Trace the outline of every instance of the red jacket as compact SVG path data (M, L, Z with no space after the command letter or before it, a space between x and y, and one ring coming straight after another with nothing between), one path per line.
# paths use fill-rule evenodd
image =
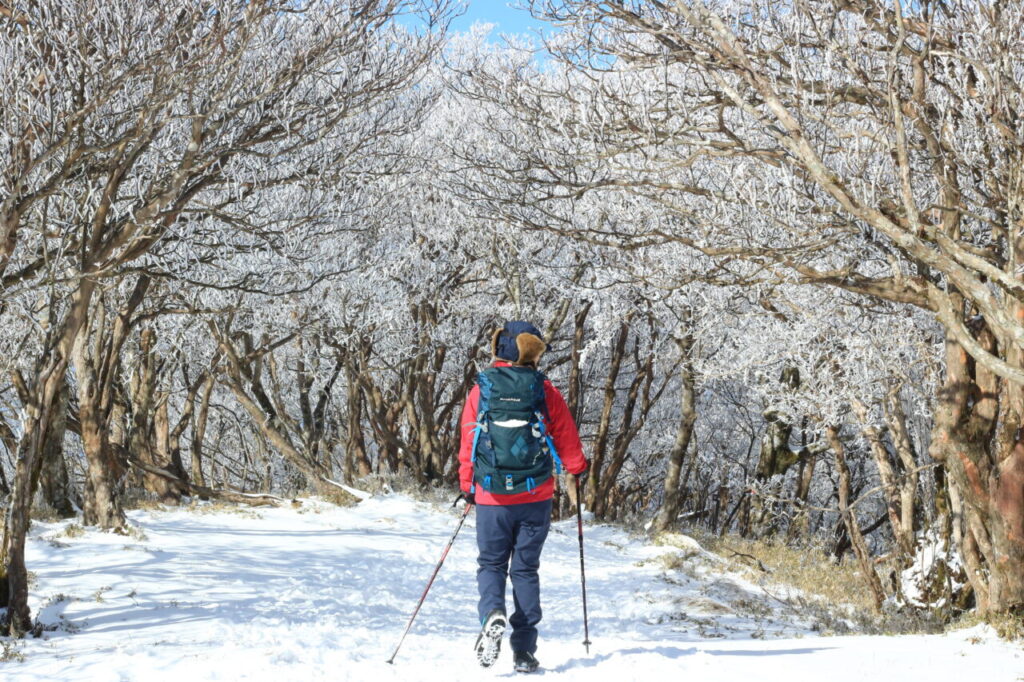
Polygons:
M551 435L562 466L573 475L583 473L587 467L576 425L562 395L549 381L545 381L544 388L546 405L550 423L545 424L547 432ZM477 421L479 398L479 387L474 385L467 398L461 417L461 445L459 455L460 488L467 493L473 488L473 471L472 456L474 429ZM531 491L512 494L496 494L476 487L475 492L475 502L482 505L507 505L543 501L553 498L554 475ZM499 361L494 363L495 367L512 366L507 362Z

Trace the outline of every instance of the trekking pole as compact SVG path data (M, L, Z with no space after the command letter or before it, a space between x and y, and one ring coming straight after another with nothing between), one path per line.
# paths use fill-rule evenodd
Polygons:
M579 477L575 475L576 499L576 505L578 525L578 533L580 554L581 579L585 638L583 644L585 645L587 654L589 654L589 645L590 647L587 607L585 571L584 564L583 532L581 499L580 482Z
M387 661L389 664L393 664L394 659L412 626L413 622L425 599L445 559L465 521L473 504L467 502L464 511L454 532L444 550L438 563L435 568L417 605L414 610L393 654Z

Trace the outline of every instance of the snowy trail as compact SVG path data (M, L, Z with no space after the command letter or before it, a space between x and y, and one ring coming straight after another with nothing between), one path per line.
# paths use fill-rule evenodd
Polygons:
M457 513L395 495L373 498L347 510L308 501L302 508L203 512L177 510L130 513L131 522L145 533L135 538L92 532L74 538L64 533L67 524L34 524L27 559L36 577L31 604L43 622L61 625L41 639L14 644L25 660L0 662L0 677L6 680L395 680L461 680L514 677L507 649L494 669L480 670L471 651L476 632L474 524L470 515L393 666L386 663L444 545L458 522ZM575 521L555 523L545 551L541 577L545 615L538 654L543 676L567 681L681 679L705 682L744 679L831 680L979 680L1007 682L1024 680L1024 651L978 628L946 636L820 637L776 609L763 593L696 546L654 547L607 526L587 526L587 571L592 645L590 656L584 652ZM664 558L686 556L667 570Z

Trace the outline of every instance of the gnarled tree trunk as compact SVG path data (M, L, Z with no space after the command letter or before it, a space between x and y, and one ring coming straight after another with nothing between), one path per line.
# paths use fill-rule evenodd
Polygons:
M1024 605L1024 447L1021 386L1002 380L978 364L954 341L949 339L946 344L946 378L937 403L930 454L943 463L962 509L961 548L978 607L982 612L1001 611ZM992 347L996 341L983 329L978 341Z
M44 346L45 350L36 363L36 370L30 384L16 373L14 379L23 402L25 413L11 498L7 514L0 554L0 594L7 592L3 605L8 609L3 627L13 636L20 637L31 629L31 616L28 604L28 574L25 562L25 541L29 526L31 502L34 494L33 483L38 480L38 471L41 466L46 438L54 420L60 393L64 386L72 348L85 319L95 287L93 279L83 278L71 299L70 308L61 324L53 326L54 334Z
M861 574L872 594L874 610L878 612L885 597L881 582L875 570L863 535L858 523L855 511L850 505L850 471L846 460L845 447L840 439L838 429L831 426L826 428L826 438L834 453L839 476L838 489L838 502L840 515L858 562Z
M46 435L38 485L37 503L50 509L59 516L65 518L74 516L75 510L72 501L73 493L64 454L64 443L70 394L70 385L65 381L53 410L53 421Z
M695 377L690 355L693 344L692 336L687 334L676 341L683 359L680 368L681 387L680 392L680 419L672 449L669 454L666 473L663 502L654 522L654 530L663 531L669 528L676 521L682 501L681 477L684 460L689 447L697 417L696 406Z

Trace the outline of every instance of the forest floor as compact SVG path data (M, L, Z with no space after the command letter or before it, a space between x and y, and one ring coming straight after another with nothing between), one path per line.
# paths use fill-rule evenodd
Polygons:
M27 557L33 574L32 611L48 629L40 639L0 640L0 678L7 680L269 680L448 681L516 677L507 648L493 669L480 670L471 649L477 632L474 523L471 513L393 665L386 664L458 518L458 511L395 494L374 497L348 509L310 500L298 508L234 509L216 505L130 512L131 536L84 530L73 522L33 523ZM783 586L758 585L684 535L658 545L609 525L585 525L591 650L584 651L576 522L555 522L544 553L541 575L545 612L538 653L543 675L561 680L687 680L693 682L752 680L901 680L1014 682L1024 680L1024 647L1001 641L984 625L943 635L824 636L835 624L793 606L793 595Z

